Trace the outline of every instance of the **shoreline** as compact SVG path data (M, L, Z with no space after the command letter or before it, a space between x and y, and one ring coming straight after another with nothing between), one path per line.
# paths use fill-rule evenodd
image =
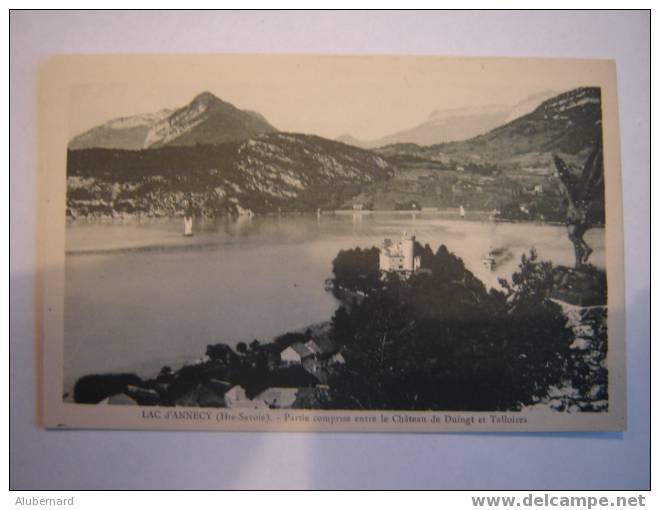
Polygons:
M319 213L311 211L294 211L257 213L241 215L209 216L195 217L195 221L203 223L236 222L251 220L255 218L284 217L296 217L371 216L387 215L394 216L411 216L416 219L420 217L444 219L452 220L456 219L467 222L522 224L557 226L566 226L565 222L551 221L510 219L502 217L494 219L489 218L490 212L478 210L468 211L465 217L461 217L458 209L450 208L439 210L428 211L396 210L357 210L343 209L323 211ZM65 225L86 224L108 224L165 223L177 220L182 220L185 216L164 216L130 215L111 216L107 215L95 216L89 215L74 218L67 216ZM593 229L606 229L606 224L595 224L588 228Z
M178 359L169 361L162 365L158 362L152 363L141 363L142 369L135 365L127 365L120 369L111 369L107 371L94 373L84 374L69 384L63 384L62 394L73 401L73 390L77 380L87 375L107 375L123 373L129 373L134 374L144 380L155 379L163 367L167 366L171 368L173 372L178 371L185 367L192 367L204 364L210 360L207 354L200 354L192 356L180 356ZM272 336L267 340L263 341L262 346L275 345L278 338L288 334L302 334L309 330L316 336L328 335L332 317L328 319L320 322L312 323L302 327L286 331ZM249 342L239 340L231 347L235 350L235 344L242 342L247 343ZM213 343L208 343L207 345L216 345Z

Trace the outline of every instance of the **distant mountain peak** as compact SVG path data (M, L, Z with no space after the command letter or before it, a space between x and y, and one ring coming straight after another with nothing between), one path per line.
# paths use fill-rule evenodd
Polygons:
M336 141L349 145L362 148L367 148L365 142L364 142L348 133L345 133L336 138Z
M193 98L192 102L203 102L220 101L220 99L212 93L208 91L203 91Z
M256 112L241 110L230 103L223 101L208 90L196 95L187 105L171 110L163 110L155 114L140 115L112 120L102 125L93 128L71 140L69 146L72 150L90 148L141 149L173 144L180 145L212 144L244 140L258 135L277 131L262 115Z
M201 106L207 109L218 106L223 107L227 107L239 110L231 104L222 100L212 93L208 91L204 91L193 98L193 99L188 106L191 107Z
M546 99L556 95L554 91L543 91L530 96L515 105L491 104L476 106L433 110L425 121L409 129L399 131L390 135L373 140L361 140L348 134L341 135L337 140L347 144L370 149L399 144L413 143L422 146L427 146L456 141L466 140L485 133L533 111Z
M442 110L435 110L431 112L428 118L428 121L437 121L444 120L451 118L463 117L480 115L497 114L504 112L510 109L510 107L506 105L483 105L485 106L471 107L457 108Z

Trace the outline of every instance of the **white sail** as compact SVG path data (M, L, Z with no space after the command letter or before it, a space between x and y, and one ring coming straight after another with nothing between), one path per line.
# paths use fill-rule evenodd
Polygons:
M465 210L463 206L461 205L459 209L460 213L460 215L461 217L465 217Z
M187 215L184 219L184 236L192 236L193 232L192 231L192 217L188 216Z

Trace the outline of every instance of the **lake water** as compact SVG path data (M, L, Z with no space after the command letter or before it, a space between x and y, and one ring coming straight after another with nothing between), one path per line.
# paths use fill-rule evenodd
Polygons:
M398 238L404 231L414 232L421 244L429 243L434 250L442 243L463 259L467 267L489 286L496 286L498 276L508 277L516 270L521 255L534 245L541 259L572 266L574 253L563 226L490 222L469 213L465 220L448 214L375 213L330 215L241 217L237 220L195 221L193 238L182 236L182 220L75 221L67 225L64 380L69 389L78 377L91 373L132 371L146 377L154 374L166 363L173 367L204 355L207 343L224 342L234 346L238 341L269 340L279 334L330 319L338 303L324 288L324 280L331 276L331 262L341 248L378 246L384 237ZM604 229L591 229L584 238L595 249L590 262L599 267L605 267ZM491 272L481 261L491 248L508 247L514 257Z

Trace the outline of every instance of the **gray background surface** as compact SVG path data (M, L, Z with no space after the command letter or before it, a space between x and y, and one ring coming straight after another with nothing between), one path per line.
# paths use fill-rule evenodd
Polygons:
M572 13L554 12L376 12L298 12L257 13L241 12L47 13L11 12L10 106L11 110L10 189L11 204L10 271L10 384L10 476L13 489L320 488L644 489L650 486L650 258L650 18L647 12ZM626 273L628 393L629 428L625 433L474 434L341 434L137 432L129 431L44 431L35 426L35 372L34 235L36 178L35 101L37 61L47 55L61 53L119 53L124 52L169 53L362 53L435 55L612 58L617 61L622 152Z

